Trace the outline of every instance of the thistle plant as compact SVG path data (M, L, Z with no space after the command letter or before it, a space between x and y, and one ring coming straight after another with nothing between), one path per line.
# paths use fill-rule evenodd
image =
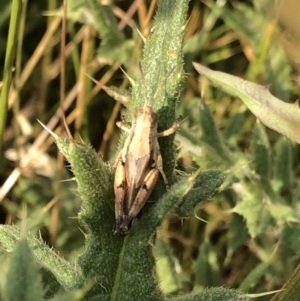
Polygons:
M287 80L291 68L282 52L270 47L271 58L277 63L264 69L262 63L271 39L261 39L263 28L270 28L265 14L256 2L255 9L240 1L234 1L235 9L214 1L205 1L205 10L198 2L189 10L189 0L160 0L149 36L145 37L134 27L133 34L135 39L128 39L114 15L121 12L110 5L100 5L97 0L71 1L67 3L68 32L72 49L67 65L72 61L79 88L78 94L90 100L96 95L86 74L97 73L85 59L89 55L94 56L96 48L101 67L107 66L116 72L122 63L130 77L131 91L103 86L102 77L98 86L121 99L128 99L122 112L122 121L130 128L135 110L148 103L158 117L158 133L170 127L180 114L184 119L176 135L158 138L164 170L171 186L167 190L160 176L140 215L134 219L128 235L123 237L112 234L115 223L113 179L112 167L115 157L124 146L128 133L121 132L118 144L112 131L112 144L107 149L105 161L89 144L88 127L98 128L94 123L90 125L85 108L75 124L75 136L79 133L82 138L67 137L49 127L44 126L54 138L57 147L69 164L74 180L60 184L72 191L67 196L61 195L60 209L71 206L80 198L80 210L62 217L61 224L67 229L64 217L73 216L73 229L78 226L83 242L80 250L73 251L72 237L64 228L58 237L67 236L64 247L72 252L72 261L48 246L42 238L31 234L42 225L50 202L39 210L30 205L30 201L40 197L41 204L45 199L33 189L20 189L22 179L18 184L22 202L26 202L28 216L14 226L0 225L1 263L0 300L162 300L247 300L254 296L262 296L264 301L295 271L284 287L272 300L297 301L299 294L299 268L295 268L295 256L299 250L299 221L297 177L294 176L297 165L296 147L288 139L299 143L299 103L289 104L273 96L269 91L272 87L259 85L214 69L230 66L229 73L240 70L239 55L233 59L225 55L236 53L227 35L233 32L236 39L242 38L244 50L253 45L259 59L249 62L249 67L243 76L251 80L272 83L275 91L290 97L292 84ZM8 99L15 100L20 93L9 95L11 78L15 79L13 60L14 53L21 53L14 48L17 33L21 33L19 1L13 1L11 24L1 94L1 108L7 107ZM22 73L20 59L17 55L15 84L18 90L35 67L36 57ZM63 12L59 10L50 14L53 22L45 35L45 40L59 23ZM72 21L83 23L85 29L81 47L77 47L76 27ZM58 40L55 36L39 46L36 56L41 55L41 49L51 57L46 46ZM187 75L200 73L201 97L198 96L198 82ZM187 77L189 88L179 103L179 95ZM143 53L138 59L135 55L139 38L143 44ZM58 69L42 64L44 72L42 78ZM1 109L1 137L7 114ZM11 213L15 207L5 200L5 209ZM215 89L204 81L204 77L219 88ZM201 14L202 26L195 21ZM99 36L102 40L98 49L96 45ZM270 132L264 125L280 133ZM97 31L97 38L88 39ZM225 96L220 88L233 97ZM0 201L4 190L0 187ZM13 110L17 117L18 105ZM91 103L87 101L85 106L90 108ZM24 217L26 210L17 216ZM215 63L211 69L205 66ZM22 157L19 166L24 166Z
M49 288L59 285L58 291L75 292L68 300L76 300L84 295L85 300L153 300L166 300L153 273L155 262L152 250L156 231L167 218L174 216L181 218L187 218L194 215L194 208L213 194L223 182L225 175L220 171L208 171L182 177L174 176L176 157L174 146L174 136L159 140L166 175L172 185L167 192L163 184L159 182L145 207L140 219L134 220L130 233L125 238L112 235L114 220L113 176L110 164L104 162L89 145L53 134L59 149L70 163L78 186L78 192L82 200L82 208L79 214L79 221L84 228L86 240L85 251L79 256L77 264L71 264L59 257L40 241L29 234L25 235L29 246L33 251L34 257L44 269L41 273L48 276L43 277L44 285ZM146 98L153 101L152 106L158 117L158 131L170 127L176 118L176 105L182 81L184 77L182 51L188 5L188 0L160 1L155 19L154 30L150 38L146 39L141 63L145 76L133 82L131 98L127 106L126 122L130 123L135 110L143 105ZM18 240L23 241L14 253L24 261L31 253L20 232L15 227L1 226L1 243L7 250L11 250ZM41 286L36 287L26 286L19 282L20 293L29 297L29 290L34 290L42 297ZM5 298L9 298L14 294L11 285L17 285L17 279L12 279L11 283L7 283L8 289ZM39 273L33 273L26 276L26 282L36 283ZM194 300L201 295L193 294L185 297L181 296L178 300ZM241 294L220 289L212 294L218 295L223 292L232 296ZM59 301L67 297L63 294L57 298L50 292L51 297ZM120 139L119 149L123 146L126 133ZM11 274L17 272L17 267L11 264ZM165 81L162 89L158 87Z

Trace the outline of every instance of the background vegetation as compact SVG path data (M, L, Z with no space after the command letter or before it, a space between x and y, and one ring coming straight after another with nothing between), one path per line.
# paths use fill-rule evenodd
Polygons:
M185 118L175 139L177 150L176 177L194 173L200 166L203 171L218 169L228 174L219 192L195 210L195 217L188 219L170 218L159 230L153 251L157 264L157 273L161 289L169 297L209 287L224 286L255 294L281 289L297 266L300 246L299 205L299 146L276 132L264 127L238 98L230 96L215 88L195 71L192 62L198 62L206 66L267 86L275 96L288 103L296 102L299 92L299 21L296 13L300 8L297 0L273 1L190 1L183 49L185 78L175 114ZM0 171L1 186L0 195L0 220L2 224L14 225L33 234L37 234L63 257L73 263L85 249L85 232L77 218L81 203L73 176L57 147L36 120L40 120L58 135L66 135L60 119L63 104L67 123L73 136L91 144L104 161L112 162L116 153L120 132L114 124L124 114L120 105L103 91L103 85L129 88L129 81L120 70L121 65L134 80L140 77L138 63L141 58L143 41L138 31L147 38L151 33L156 1L117 1L100 12L95 1L69 1L66 43L64 58L61 54L62 31L60 3L54 0L42 1L24 1L22 10L17 9L16 2L1 1L0 25L0 65L3 82L1 97L9 88L9 72L4 66L9 56L7 46L12 45L11 60L15 56L14 67L7 111L1 107L1 120L6 122L2 132ZM15 12L19 23L15 35L8 37L8 29L12 29L11 12ZM8 270L9 248L4 248L0 254L3 264ZM65 73L61 73L61 60L65 60ZM262 296L258 300L270 300L271 296ZM88 76L100 82L96 85Z

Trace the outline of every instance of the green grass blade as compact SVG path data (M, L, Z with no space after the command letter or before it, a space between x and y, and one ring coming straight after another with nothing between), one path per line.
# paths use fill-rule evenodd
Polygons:
M12 4L11 13L8 36L6 51L5 61L4 66L3 80L3 84L0 97L0 153L2 152L3 138L7 116L8 100L11 83L15 53L16 53L16 40L18 35L18 31L21 12L21 8L22 2L18 0L13 0Z

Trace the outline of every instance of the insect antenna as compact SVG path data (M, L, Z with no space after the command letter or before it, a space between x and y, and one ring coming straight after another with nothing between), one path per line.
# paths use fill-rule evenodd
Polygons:
M171 74L172 74L176 67L175 65L167 74L164 79L159 85L152 99L152 106L155 102L155 101L159 95L160 92L162 88L163 88Z
M146 83L144 71L142 66L141 62L139 62L139 66L141 74L142 80L142 84L144 89L145 99L144 107L148 106L149 104L148 98L147 96Z
M176 68L176 66L174 66L167 74L164 79L159 85L153 97L151 103L152 108L153 106L153 105L159 94L159 93L163 87L170 76ZM139 63L139 67L141 72L143 87L144 85L145 95L145 106L148 105L150 105L149 101L147 97L146 88L146 83L144 71L142 67L142 65L140 61Z
M157 89L153 97L153 102L156 99L163 86L164 86L166 82L175 69L176 67L175 65L168 73L164 79L160 84Z

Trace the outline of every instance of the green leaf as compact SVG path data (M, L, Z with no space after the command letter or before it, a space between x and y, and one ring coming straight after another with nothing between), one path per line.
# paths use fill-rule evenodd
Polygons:
M92 282L90 282L90 283L81 289L74 290L58 294L53 298L52 297L51 301L80 301L85 300L84 297L86 293L90 288L92 284Z
M203 101L200 106L200 114L199 114L202 133L201 141L204 141L209 147L213 148L216 153L228 164L232 163L232 159L230 158L230 154L228 150L225 146L220 136L215 123L212 113L208 107Z
M233 212L235 212L243 216L246 221L246 223L250 236L253 238L260 234L264 232L267 227L270 226L271 218L268 207L267 203L264 199L260 190L252 185L248 186L248 193L241 202L240 202L233 208Z
M219 187L221 186L224 181L226 177L226 173L216 170L212 170L210 171L206 171L201 173L196 179L192 189L188 191L186 195L184 196L184 200L179 206L176 210L176 214L181 217L193 217L196 206L205 201L209 199L213 194L217 192Z
M239 291L231 289L220 287L221 288L216 288L206 289L200 292L195 292L188 294L168 299L168 301L246 301L251 299L247 297L247 295Z
M198 174L195 180L194 176L188 178L184 178L177 183L171 186L170 190L160 198L150 210L144 213L145 217L140 221L138 226L132 229L132 232L137 232L140 236L139 240L142 242L147 243L152 234L156 231L157 228L161 226L162 222L168 218L173 216L177 213L177 209L185 202L184 197L193 187L199 176Z
M153 268L155 264L149 239L164 219L175 211L174 207L182 202L183 195L193 187L193 181L187 178L173 186L162 198L165 188L159 181L143 211L142 220L134 220L130 233L124 238L112 235L115 215L113 209L114 205L113 184L110 167L102 162L91 148L83 144L65 139L57 138L58 146L71 164L78 186L78 190L83 201L83 210L79 215L88 230L85 253L80 256L78 263L82 270L86 281L94 279L95 283L85 297L90 300L130 300L134 297L138 300L163 300L163 296L153 275ZM184 29L188 7L188 0L166 0L160 2L156 16L153 33L150 38L146 40L142 65L144 75L133 85L131 101L128 102L126 119L128 123L132 121L134 110L143 106L147 99L152 106L158 116L158 125L159 131L169 128L175 122L175 108L181 81L183 77L182 64L182 49ZM161 138L159 142L164 165L164 169L170 183L174 182L172 178L175 162L174 137ZM121 137L119 147L123 147L126 134ZM85 282L81 279L77 286L82 286ZM153 200L158 201L153 206ZM168 27L168 35L165 34Z
M271 158L270 147L266 132L265 133L265 129L259 122L255 124L253 135L252 146L254 154L254 160L255 172L260 176L263 181L270 181L271 171Z
M282 291L279 292L276 296L271 299L271 301L299 301L300 289L299 283L300 279L300 264L299 264L292 275L285 284Z
M300 111L298 102L292 104L286 103L275 97L269 92L267 87L262 86L242 79L219 71L214 71L197 63L193 63L194 67L199 73L212 81L214 85L220 86L225 91L231 95L239 97L247 106L252 113L263 123L270 128L286 136L292 140L300 144L300 131L298 130L300 127Z
M112 231L115 221L114 214L114 201L112 175L109 165L104 163L90 146L80 143L57 137L56 142L61 151L70 163L78 185L78 190L83 202L83 208L79 215L80 219L88 229L88 234L86 238L86 251L78 258L78 263L82 270L85 279L78 279L78 286L82 286L88 281L96 280L94 286L87 294L87 298L97 295L109 297L113 288L113 279L115 279L118 271L119 259L123 243L123 239L119 237L113 236Z
M227 257L231 256L235 251L237 248L244 244L249 237L246 225L242 217L243 216L241 216L237 214L233 214L229 225L228 238L228 252Z
M276 146L276 156L274 162L275 162L274 181L274 185L276 184L278 192L286 202L286 204L293 205L293 193L292 195L293 187L293 164L292 147L291 142L286 139L287 138L282 137L278 142Z
M155 246L156 270L159 280L160 286L165 295L174 295L179 292L183 288L183 284L180 280L179 274L176 270L175 266L176 264L176 260L173 254L169 245L165 240L163 236L157 235L155 242Z
M67 18L75 22L80 22L86 24L91 24L97 31L101 40L101 45L98 51L98 55L107 60L111 64L117 60L118 62L126 63L132 52L134 45L134 40L125 40L125 37L123 33L118 27L118 23L113 11L112 6L108 4L104 5L100 4L97 0L73 0L68 1L67 10ZM61 16L63 14L62 10L53 12L47 15L57 15Z
M54 275L57 280L65 289L74 287L78 277L80 277L78 269L73 265L60 257L42 241L36 238L29 234L27 234L26 238L28 244L32 251L37 262L42 266L48 269ZM12 252L22 238L22 234L16 227L5 225L0 225L0 243L2 248L8 252Z
M160 300L162 297L152 273L154 260L149 240L152 235L165 219L175 214L184 214L184 216L192 216L196 205L214 193L224 180L224 173L217 171L208 171L182 180L172 186L170 190L159 199L156 204L151 206L151 198L144 210L142 218L134 221L129 235L124 238L113 236L112 229L114 222L114 214L110 204L113 204L112 185L110 177L110 168L100 160L95 152L88 146L65 139L57 138L58 146L70 162L78 184L78 190L84 202L83 211L80 215L81 219L88 226L90 233L87 237L86 251L79 259L79 264L82 268L84 274L87 279L98 279L92 289L87 293L87 297L98 296L109 296L111 291L112 298L118 300L119 296L125 301L127 295L130 300L132 295L137 294L136 284L141 277L145 280L140 284L138 290L141 294L146 294L149 300Z
M280 235L280 243L288 248L288 250L292 250L290 254L296 254L300 249L300 239L299 241L300 233L300 224L298 223L289 223L284 225L283 229Z
M242 110L236 113L232 117L228 119L226 126L224 129L223 134L224 140L225 138L227 142L230 138L231 145L235 145L237 142L237 133L239 133L240 132L245 121L245 114L244 110Z
M255 267L247 276L243 281L239 287L240 290L243 291L249 292L252 291L259 282L262 277L267 273L270 267L270 264L268 263L261 263Z
M254 168L255 172L259 178L260 184L263 190L270 196L275 200L275 194L272 186L271 185L271 169L272 165L271 156L271 152L269 143L265 128L260 122L256 122L254 129L251 143L254 156L253 165L254 163Z
M44 295L45 299L49 299L56 295L59 291L63 291L63 290L61 286L53 274L47 269L43 267L41 269L40 267L40 272L42 279Z
M200 248L198 256L196 262L196 284L204 287L213 286L217 286L221 284L220 273L216 254L209 240L205 239Z
M295 209L289 206L281 204L269 204L268 209L273 218L277 221L297 222L299 223L300 221L299 216L299 212L295 211Z
M43 294L42 285L39 273L32 253L26 241L22 239L17 245L12 255L9 269L6 281L5 298L10 301L21 301L43 300Z

